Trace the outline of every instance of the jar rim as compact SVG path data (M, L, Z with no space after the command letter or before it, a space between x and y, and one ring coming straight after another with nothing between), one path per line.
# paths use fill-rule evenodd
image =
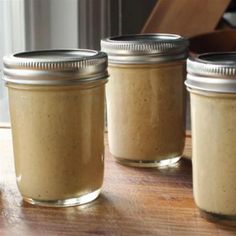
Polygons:
M230 93L236 93L236 52L224 52L220 53L206 53L198 55L198 56L187 59L187 79L185 82L186 86L193 89L197 89L211 92Z
M122 35L114 36L107 38L101 40L101 49L108 54L109 63L133 64L152 63L157 63L170 61L177 60L186 59L188 54L188 46L189 44L187 39L179 35L173 34L158 33L154 34L134 34Z
M63 84L78 83L106 78L108 77L107 68L107 55L103 52L85 49L56 49L52 50L45 50L22 52L12 54L4 57L3 60L4 68L3 72L4 74L3 78L6 82L22 84L43 85L52 85Z

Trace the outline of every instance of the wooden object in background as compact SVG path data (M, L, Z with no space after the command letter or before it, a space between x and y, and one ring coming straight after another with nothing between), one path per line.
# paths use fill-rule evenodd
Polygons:
M152 33L156 32L171 33L179 34L186 37L189 37L208 32L214 30L219 21L229 4L231 0L158 0L158 1L153 10L142 30L142 33Z
M222 30L219 30L195 36L190 38L190 52L195 54L199 54L211 52L225 52L236 51L236 30L230 29L226 29Z

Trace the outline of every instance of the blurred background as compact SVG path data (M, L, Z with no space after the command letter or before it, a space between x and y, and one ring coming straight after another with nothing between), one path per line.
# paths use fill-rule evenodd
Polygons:
M156 1L154 0L63 0L0 0L0 69L2 72L2 57L6 54L19 51L58 48L82 48L99 49L100 39L108 36L129 33L138 33L141 31L143 24L150 13ZM0 122L9 122L7 102L7 91L4 85L2 79L0 82Z
M225 0L159 0L161 5L157 6L157 0L54 0L0 0L0 68L1 72L0 77L2 77L2 57L7 54L20 51L31 50L59 48L81 48L100 49L100 39L108 36L115 35L145 32L172 32L164 27L159 25L164 22L165 14L172 17L171 25L176 26L177 21L179 29L196 29L185 20L183 25L179 19L183 16L183 12L189 12L190 15L192 11L187 11L188 3L193 3L192 8L196 8L196 4L200 6L203 12L206 7L206 16L210 16L214 13L213 9L218 7L220 10L218 15L214 19L214 24L211 25L212 29L217 28L232 28L236 25L235 6L235 1ZM7 103L7 91L1 79L0 82L0 122L9 122L8 108ZM201 19L205 22L213 20L211 17L205 19ZM179 32L178 30L172 29L173 33ZM219 3L226 3L221 7ZM196 10L195 15L200 14ZM168 17L167 16L166 20L168 26ZM175 8L174 2L178 4ZM189 36L187 33L183 36ZM171 13L175 12L176 16ZM221 20L218 23L220 16ZM202 5L199 5L200 1Z

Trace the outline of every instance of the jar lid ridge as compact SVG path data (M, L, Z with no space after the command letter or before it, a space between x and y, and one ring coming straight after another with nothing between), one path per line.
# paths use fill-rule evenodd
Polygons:
M100 79L103 79L107 77L107 56L105 53L92 50L82 49L62 49L58 50L47 50L24 52L17 53L4 57L3 61L4 63L4 81L21 84L48 85L67 84L78 83Z
M160 33L156 34L144 34L130 35L116 36L108 38L101 40L101 49L108 54L109 62L114 63L118 63L127 64L132 63L136 64L149 63L153 63L170 61L175 60L186 59L188 52L188 40L178 35L172 34L163 34Z
M184 83L190 88L212 92L229 93L236 93L236 52L223 52L221 53L207 53L199 55L196 57L189 58L187 61L187 79Z

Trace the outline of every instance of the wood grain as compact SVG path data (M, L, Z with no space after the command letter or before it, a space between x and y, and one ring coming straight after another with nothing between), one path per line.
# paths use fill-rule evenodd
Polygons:
M158 1L153 10L142 30L142 33L151 33L155 32L172 33L179 34L186 37L191 37L200 34L208 32L214 30L220 19L230 2L230 0L158 0Z
M139 169L127 167L117 164L108 152L107 143L106 144L106 162L104 186L101 197L92 203L78 207L73 207L60 209L36 207L23 202L15 184L11 138L10 129L0 129L0 188L1 192L0 201L0 235L14 236L21 235L28 236L47 235L107 235L111 236L116 235L126 236L133 235L159 235L163 236L170 235L179 235L183 236L188 235L236 235L236 228L229 226L213 223L201 218L198 211L195 206L192 195L192 186L191 161L182 159L176 167L159 170L155 169ZM186 141L185 155L191 155L190 135L188 135Z

